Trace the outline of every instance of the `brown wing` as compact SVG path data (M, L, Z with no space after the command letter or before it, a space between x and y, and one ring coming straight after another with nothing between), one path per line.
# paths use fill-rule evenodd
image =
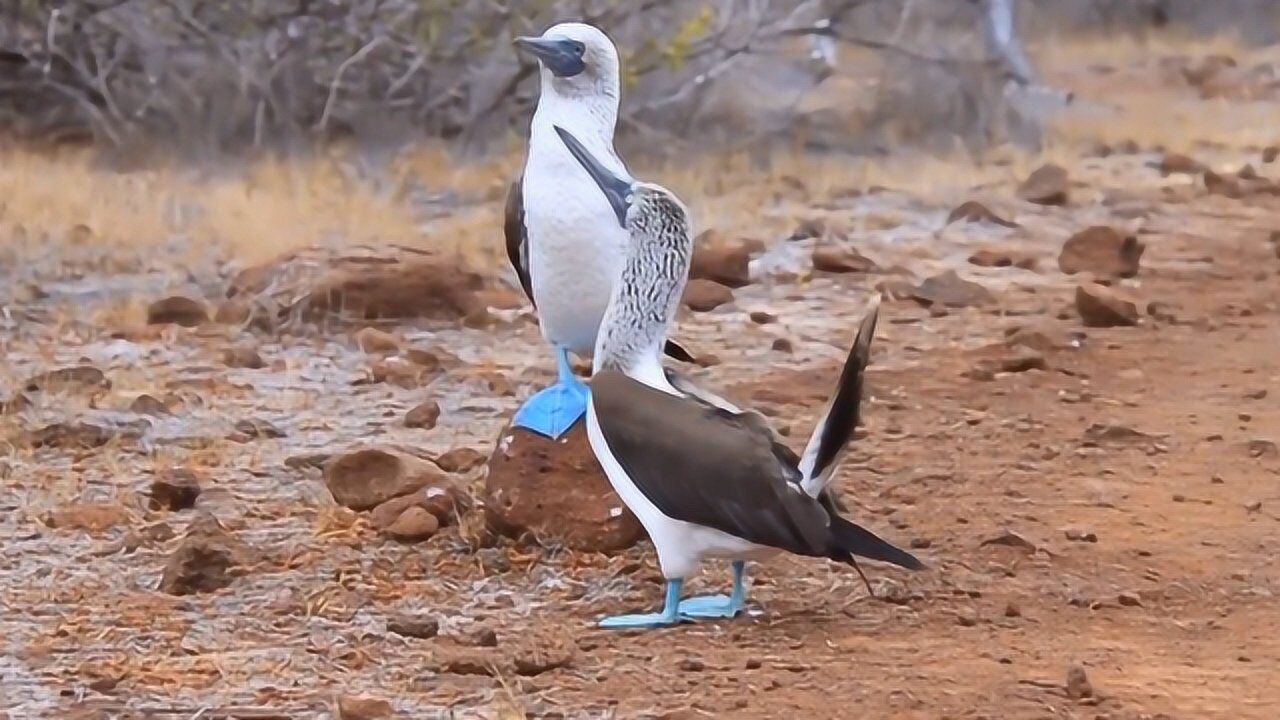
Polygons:
M504 228L506 248L509 260L519 279L522 288L529 300L536 307L532 292L531 278L528 259L528 238L523 203L522 176L510 185L505 208Z

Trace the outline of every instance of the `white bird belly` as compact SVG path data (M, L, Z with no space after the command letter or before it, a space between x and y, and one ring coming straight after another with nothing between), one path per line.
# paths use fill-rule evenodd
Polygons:
M750 560L761 559L779 552L774 548L762 546L718 530L671 518L658 509L631 480L609 448L598 423L593 404L588 402L587 429L589 441L612 486L627 506L638 518L654 545L664 577L669 579L690 577L698 571L703 561L709 559Z

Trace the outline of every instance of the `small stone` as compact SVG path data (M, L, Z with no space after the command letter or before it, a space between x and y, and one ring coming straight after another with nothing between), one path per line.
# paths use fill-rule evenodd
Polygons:
M1008 228L1018 227L1017 223L1006 220L995 213L986 206L979 202L970 200L963 203L951 211L946 221L947 226L962 219L968 223L979 222L988 222Z
M1098 539L1096 534L1090 531L1075 527L1069 527L1064 530L1064 534L1066 539L1077 542L1097 543Z
M1163 176L1174 174L1185 174L1196 175L1202 173L1206 168L1202 163L1184 154L1167 152L1163 155L1157 167Z
M1013 601L1009 601L1006 605L1004 612L1004 617L1013 618L1020 617L1021 613L1019 608Z
M154 302L147 309L147 324L151 325L166 324L175 324L185 327L194 327L208 321L208 313L204 303L194 299L183 296L173 296Z
M54 370L31 377L24 385L24 390L28 392L65 392L75 390L97 391L111 389L111 383L102 371L90 365L78 365Z
M1001 372L1018 373L1033 370L1047 370L1047 362L1044 356L1038 352L1029 348L1025 348L1018 352L1001 360Z
M1022 183L1017 192L1018 197L1032 203L1043 205L1066 205L1069 197L1069 177L1066 169L1058 165L1050 163L1042 166L1036 170Z
M1178 493L1174 493L1171 498L1173 502L1178 503L1182 503L1186 501L1186 497L1183 495Z
M409 348L403 352L403 357L410 362L417 365L432 371L439 369L442 365L442 361L439 353L433 351L420 348Z
M1257 512L1261 510L1262 506L1262 502L1257 500L1245 504L1244 507L1247 511L1252 512Z
M418 542L431 538L440 528L439 520L427 510L415 505L408 508L393 522L384 530L385 534L400 542Z
M460 639L467 644L476 647L497 647L499 643L496 632L490 627L486 626L481 626Z
M46 526L56 529L79 529L95 534L101 533L118 525L127 523L129 518L127 511L123 506L115 503L72 503L51 510L41 518Z
M440 626L439 620L433 617L412 615L405 615L387 620L387 631L403 636L424 639L434 638L438 635Z
M391 717L393 712L390 703L383 699L361 696L344 696L339 697L337 705L338 720L378 720Z
M1265 388L1259 388L1247 392L1243 395L1246 399L1257 400L1265 399L1268 394L1268 390Z
M467 447L461 447L452 449L435 458L434 462L442 469L450 473L464 473L484 464L485 456L477 450Z
M398 357L391 357L372 363L369 368L370 377L366 380L358 380L356 384L385 383L407 389L413 389L421 387L434 377L438 369Z
M1065 689L1068 697L1077 700L1093 696L1093 690L1086 674L1083 668L1077 665L1072 665L1068 670Z
M393 498L412 493L421 488L430 486L443 488L452 487L452 480L436 464L399 451L369 448L350 452L329 460L324 467L324 480L331 493L339 504L357 511L369 510Z
M1246 422L1250 422L1253 417L1251 413L1241 412L1236 415L1239 421Z
M763 325L777 321L777 316L763 311L754 311L749 314L750 320L754 323Z
M1276 161L1280 156L1280 146L1273 145L1263 149L1261 156L1262 162L1268 164Z
M397 353L400 349L400 342L396 337L385 331L371 327L365 327L356 333L355 340L358 347L367 354L390 354Z
M978 250L967 259L970 264L981 267L1007 267L1016 266L1020 268L1030 270L1036 267L1035 257L1016 256L1012 253L1007 251L988 248L983 248Z
M513 657L513 664L516 674L522 676L536 676L557 669L571 667L574 657L574 645L564 640L553 640L522 644Z
M1077 312L1087 327L1113 327L1138 325L1139 315L1136 302L1121 292L1095 283L1086 283L1077 287L1075 298Z
M746 242L730 242L719 239L713 231L709 230L700 234L695 243L695 247L689 273L690 279L706 279L730 287L742 287L750 283L749 268L751 249Z
M959 613L956 617L957 624L963 627L972 627L977 625L978 623L977 617L968 613Z
M734 299L732 291L727 287L711 280L703 279L692 279L687 283L682 299L683 305L696 312L707 312L725 304L731 303Z
M129 408L131 412L143 415L147 415L157 417L167 416L172 414L168 407L160 400L149 394L141 394L132 401Z
M233 582L232 572L246 557L243 546L210 515L201 514L190 524L186 535L165 566L158 590L169 594L184 595L211 592L227 587Z
M913 538L910 542L910 547L914 549L929 549L932 545L932 540L928 538Z
M788 354L793 352L793 344L788 338L775 338L771 345L771 349L778 352L788 353Z
M877 268L875 263L852 248L836 246L825 246L814 249L812 257L814 270L825 272L836 273L865 273L873 271Z
M1069 275L1088 272L1099 278L1127 278L1135 276L1138 272L1145 245L1132 235L1126 235L1108 226L1093 226L1076 233L1065 242L1058 258L1058 264L1061 271Z
M1141 607L1142 605L1141 599L1137 594L1129 592L1123 592L1118 595L1117 600L1119 604L1124 607Z
M1036 545L1027 540L1023 537L1011 531L1004 531L1004 532L982 541L980 546L1000 545L1014 548L1029 553L1034 553L1037 549Z
M762 660L753 657L746 660L744 665L745 669L751 670L756 669L760 669L762 666Z
M962 279L953 269L926 279L913 292L913 296L921 305L929 306L964 307L983 304L991 301L993 297L985 287L977 283Z
M685 658L678 663L678 667L681 671L688 672L700 672L705 669L705 665L703 661L695 658Z
M225 365L232 368L253 369L261 369L266 367L266 363L256 349L251 346L237 346L224 350L222 359Z
M404 421L406 427L420 429L431 429L435 427L440 416L442 410L435 400L428 400L418 405L407 413Z
M193 471L183 468L176 468L163 471L153 480L150 489L150 501L149 505L152 510L161 510L176 511L188 509L194 506L201 492L199 478Z
M286 433L268 421L254 418L247 418L236 422L234 426L235 431L247 439L277 439L285 437Z

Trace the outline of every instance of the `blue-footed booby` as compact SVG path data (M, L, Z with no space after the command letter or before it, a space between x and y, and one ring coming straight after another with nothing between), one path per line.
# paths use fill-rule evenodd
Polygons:
M627 239L606 199L552 130L555 124L570 130L614 176L631 177L612 145L620 98L620 58L613 42L599 29L579 22L554 25L539 37L519 37L515 44L540 61L541 93L532 122L527 158L522 177L512 185L506 204L505 231L507 252L525 293L537 310L542 333L557 353L558 382L534 395L517 412L513 424L556 438L585 413L587 388L573 373L567 353L591 354L612 287L622 267ZM672 356L689 362L692 356L673 342L666 348Z
M595 349L587 415L587 438L615 490L640 520L654 544L668 586L662 611L604 618L604 627L653 627L699 617L734 617L745 604L745 562L783 551L856 565L855 555L916 569L924 567L916 558L840 515L828 487L840 458L857 425L863 380L878 314L878 297L861 323L832 398L800 457L781 443L760 414L739 409L662 367L661 352L687 277L693 250L692 228L684 204L663 187L619 177L570 132L556 128L566 146L599 187L613 209L616 223L627 231L628 247L619 281L613 288ZM708 559L731 560L733 565L733 593L680 600L681 584Z

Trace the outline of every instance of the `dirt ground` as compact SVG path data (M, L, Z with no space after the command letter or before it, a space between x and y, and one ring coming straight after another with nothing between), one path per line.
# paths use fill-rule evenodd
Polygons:
M418 545L385 540L363 516L336 506L315 469L286 460L367 443L407 446L432 454L466 446L486 454L516 403L551 376L531 313L506 310L495 328L424 322L385 327L414 348L445 349L462 360L425 388L366 382L371 361L344 326L272 334L225 325L137 328L137 305L174 291L219 293L216 259L196 257L180 238L165 248L97 247L79 237L12 244L1 318L0 399L14 397L39 372L90 363L111 383L29 394L34 405L0 412L0 583L0 718L377 718L381 700L402 718L1230 718L1280 717L1280 285L1280 194L1211 194L1200 174L1162 174L1160 148L1141 144L1131 152L1098 152L1073 145L1052 152L1071 174L1070 202L1046 207L1017 199L1020 165L998 165L955 190L876 189L852 177L825 177L821 190L787 181L761 206L759 226L817 224L826 229L815 242L763 236L771 259L820 243L855 248L878 264L878 272L769 277L737 290L732 305L680 317L679 337L721 361L694 373L701 381L765 411L791 440L801 444L832 382L868 293L879 283L922 279L951 268L988 289L993 299L969 308L930 309L909 298L884 303L860 437L836 480L852 516L917 553L930 567L914 574L866 563L877 597L845 566L785 557L752 567L747 616L644 632L607 632L593 626L600 615L656 606L662 583L647 543L616 557L499 543L479 549L455 526ZM155 589L194 512L151 510L145 496L155 474L170 466L197 470L205 487L196 509L212 514L255 554L226 589L176 597ZM1078 277L1060 273L1056 257L1069 234L1100 223L1131 232L1146 246L1138 276L1118 283L1140 301L1137 327L1085 328L1073 305ZM53 423L85 420L139 432L92 449L32 446L32 433ZM1189 144L1196 159L1225 174L1248 164L1280 183L1280 165L1263 162L1259 145L1215 141ZM1090 76L1096 96L1163 82L1158 60ZM945 223L950 209L970 198L1019 225ZM1035 260L1034 269L977 266L966 260L980 247ZM404 413L428 397L443 407L434 430L405 428ZM251 343L266 362L260 369L226 367L224 349ZM150 417L129 409L139 394L177 398L172 414ZM1180 107L1219 113L1225 101L1175 86ZM727 585L728 567L711 567L687 587L695 593ZM246 437L234 424L249 419L272 423L282 437ZM417 638L402 625L435 620L438 636Z

